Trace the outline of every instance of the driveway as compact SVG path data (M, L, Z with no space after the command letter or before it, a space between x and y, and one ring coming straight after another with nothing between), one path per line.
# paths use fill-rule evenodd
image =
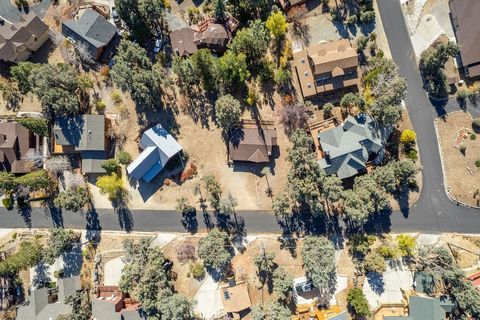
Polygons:
M124 257L117 257L119 258L112 259L106 262L104 268L104 285L107 286L117 286L121 277L121 273L122 273L124 267L124 263L122 259Z
M197 292L194 297L195 304L194 309L195 313L201 314L204 319L213 319L215 315L218 315L223 309L223 304L221 298L221 291L218 286L218 285L208 273L205 278L205 279Z
M10 22L15 22L19 20L20 15L32 11L36 14L43 19L50 5L50 0L43 0L39 3L33 6L27 8L23 8L20 10L15 6L12 5L10 0L0 0L0 18L1 18Z

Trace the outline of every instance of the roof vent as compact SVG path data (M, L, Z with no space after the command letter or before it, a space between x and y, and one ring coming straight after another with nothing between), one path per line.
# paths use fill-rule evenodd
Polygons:
M304 76L308 76L308 72L306 70L304 73Z
M311 88L311 83L307 83L307 87L310 88Z
M303 65L305 63L305 59L303 58L300 59L300 60Z

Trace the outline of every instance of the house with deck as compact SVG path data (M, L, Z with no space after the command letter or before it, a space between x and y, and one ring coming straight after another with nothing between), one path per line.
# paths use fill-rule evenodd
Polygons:
M341 40L322 43L314 45L293 53L293 63L294 70L303 98L313 98L319 95L323 96L337 94L352 91L358 91L360 81L359 70L359 62L356 48L352 45L348 39L341 39Z
M37 152L39 152L40 141L40 137L18 123L16 122L0 122L0 170L10 172L16 174L23 174L29 172L31 168L31 162L28 158L32 156Z

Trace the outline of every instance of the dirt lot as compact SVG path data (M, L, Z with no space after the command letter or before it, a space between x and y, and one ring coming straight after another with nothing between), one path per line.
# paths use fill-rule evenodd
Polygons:
M445 120L437 119L435 122L438 134L438 138L442 151L442 156L447 188L450 195L459 201L472 205L478 205L477 199L474 199L474 193L480 186L480 171L475 165L475 161L480 160L480 144L479 139L471 140L470 135L473 132L471 123L472 119L469 113L458 112L448 114ZM466 135L462 142L466 147L465 155L461 153L458 146L454 146L455 140L460 139L458 135L461 129Z
M468 268L476 266L478 267L480 262L478 254L480 251L480 237L476 236L467 236L455 234L443 234L439 240L439 245L445 245L450 244L451 251L454 256L456 261L461 268Z

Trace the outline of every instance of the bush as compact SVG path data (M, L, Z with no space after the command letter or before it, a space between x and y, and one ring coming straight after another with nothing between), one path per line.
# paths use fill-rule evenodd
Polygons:
M480 131L480 118L476 118L472 120L472 127L476 132Z
M112 90L111 96L112 100L116 105L120 104L123 100L121 95L119 91L118 90L114 90L113 92Z
M475 162L475 166L478 168L480 168L480 160L476 160Z
M361 288L353 288L348 291L347 297L348 307L351 313L352 313L357 317L362 318L369 317L371 314L367 300Z
M10 197L6 197L2 199L2 203L5 208L8 209L12 209L13 207L13 201Z
M106 106L105 102L102 100L98 100L95 105L95 109L99 114L103 114L105 112Z
M470 139L472 140L476 140L476 136L477 137L475 133L473 133L470 135Z
M353 15L349 16L348 16L346 20L346 24L349 26L351 26L357 23L357 16Z
M409 159L413 161L414 163L418 159L418 155L416 150L414 149L412 149L408 151L405 156Z
M48 125L46 120L44 119L30 118L17 118L16 121L23 126L31 131L35 134L42 136L46 136L48 132Z
M333 108L333 104L329 103L328 103L326 104L325 104L323 108L324 112L324 119L327 119L331 117L332 115Z
M405 234L401 234L396 237L397 241L398 247L402 256L413 256L415 250L416 244L416 239L413 237L409 235Z
M403 144L414 144L416 140L416 134L413 130L405 129L407 130L403 130L400 136L400 142Z
M119 168L119 164L117 160L115 159L106 159L101 166L104 170L108 173L118 172Z
M367 256L364 261L364 265L363 265L366 272L374 272L381 273L385 272L386 268L386 263L384 258L378 253L373 252L368 255Z
M462 143L459 148L460 152L464 155L465 155L467 147L464 143Z
M357 47L359 51L364 51L367 46L369 39L368 37L361 35L357 40Z
M190 269L189 267L190 272L195 279L199 280L203 279L205 275L205 271L204 266L202 262L195 262L191 264L190 265Z
M197 168L195 164L191 163L182 171L180 178L180 180L182 183L194 177L197 173Z
M372 9L372 11L364 11L360 13L360 17L359 19L361 23L368 23L374 20L375 18L375 13Z
M117 159L119 163L126 166L130 164L132 162L132 158L130 154L128 152L124 151L119 151L119 152L117 155Z
M396 259L399 257L400 253L398 249L396 247L388 245L381 245L377 250L377 251L383 258L388 259Z

